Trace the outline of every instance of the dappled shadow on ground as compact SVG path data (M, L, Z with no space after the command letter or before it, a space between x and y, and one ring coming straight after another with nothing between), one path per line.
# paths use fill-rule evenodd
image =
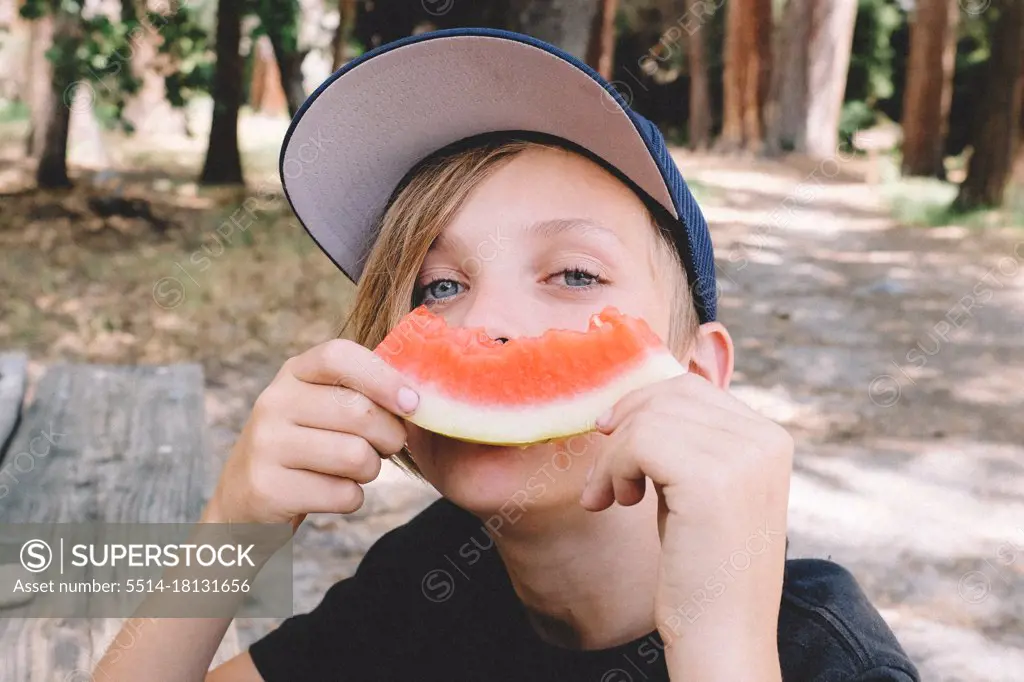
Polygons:
M820 183L792 169L773 174L699 157L679 156L683 169L712 200L706 206L718 256L722 319L738 342L736 393L789 428L798 442L791 499L791 556L830 557L850 568L884 613L928 680L1011 680L1024 668L1024 533L1024 375L1024 232L1019 229L911 228L893 224L877 189L855 181Z

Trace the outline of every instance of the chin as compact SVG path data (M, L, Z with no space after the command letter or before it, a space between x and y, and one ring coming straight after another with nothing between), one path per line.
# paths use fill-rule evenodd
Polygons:
M487 445L457 440L435 434L424 434L415 439L420 447L416 462L424 476L444 497L477 516L503 515L507 521L516 521L524 515L576 503L581 491L589 461L567 454L566 448L554 443L543 443L524 447Z

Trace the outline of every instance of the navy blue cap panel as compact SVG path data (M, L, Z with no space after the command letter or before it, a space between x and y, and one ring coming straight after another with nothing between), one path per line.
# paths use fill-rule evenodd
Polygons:
M678 244L691 286L691 290L702 322L717 319L717 286L713 246L708 225L704 216L669 151L660 131L653 122L630 110L630 115L639 127L651 153L662 173L676 207L676 212L686 231L687 244Z

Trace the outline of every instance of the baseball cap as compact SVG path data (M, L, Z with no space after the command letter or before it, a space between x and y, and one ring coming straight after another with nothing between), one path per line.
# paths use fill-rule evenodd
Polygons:
M578 58L548 43L520 33L488 28L457 28L422 33L379 46L340 68L311 94L293 118L282 145L279 168L285 195L302 225L333 263L353 281L358 281L379 229L379 220L395 190L411 170L432 154L468 139L506 131L528 131L562 141L602 161L668 215L673 238L687 273L700 321L715 320L717 304L713 248L706 220L676 165L657 126L633 110L616 88Z

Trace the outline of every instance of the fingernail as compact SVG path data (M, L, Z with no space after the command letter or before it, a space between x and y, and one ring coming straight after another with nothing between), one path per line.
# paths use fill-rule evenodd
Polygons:
M399 389L397 397L397 403L400 409L401 409L408 414L413 412L418 405L419 397L415 391L408 387L403 386Z
M613 408L609 408L597 418L596 423L596 427L600 429L605 428L610 421L612 417L613 413Z
M586 474L585 483L585 488L589 483L593 474L595 466L593 463L589 468Z

